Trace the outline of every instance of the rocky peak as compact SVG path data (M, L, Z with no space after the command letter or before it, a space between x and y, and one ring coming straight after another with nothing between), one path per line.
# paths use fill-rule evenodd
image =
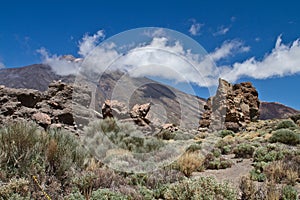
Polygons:
M208 130L227 129L237 131L244 127L248 122L259 120L259 110L260 102L258 98L258 93L257 91L250 82L245 82L237 84L231 84L225 80L219 78L219 85L215 96L209 98L204 106L205 111L202 115L200 121L200 125L199 130Z

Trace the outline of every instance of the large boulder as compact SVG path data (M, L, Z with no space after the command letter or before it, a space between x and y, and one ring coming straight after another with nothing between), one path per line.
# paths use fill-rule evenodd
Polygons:
M128 113L128 109L125 104L116 100L107 100L103 103L102 108L102 114L104 119L108 117L114 117L118 119L125 119L130 117Z

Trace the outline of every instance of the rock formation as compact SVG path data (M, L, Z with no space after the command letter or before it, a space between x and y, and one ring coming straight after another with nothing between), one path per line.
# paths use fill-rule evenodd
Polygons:
M147 126L150 124L150 120L147 117L148 112L150 111L150 107L151 107L150 103L142 104L138 104L134 105L132 109L129 111L125 104L116 100L107 100L103 103L102 108L102 110L103 118L112 117L113 117L119 120L132 121L134 121L137 125L142 126Z
M48 90L44 92L39 91L31 89L20 89L8 88L4 86L0 86L0 124L4 124L10 121L17 120L32 120L36 121L39 125L45 128L52 126L53 127L63 127L72 131L76 130L78 124L76 124L73 109L74 104L72 104L73 92L73 86L67 84L60 81L55 81L50 84ZM81 91L82 97L80 97L89 101L90 95L84 90ZM87 109L80 104L75 104L83 110Z
M204 105L205 112L202 115L199 123L200 125L198 129L204 131L209 129L212 130L225 129L232 130L236 132L238 131L251 121L255 121L259 119L259 110L260 102L258 98L258 93L255 89L250 82L246 82L238 84L233 85L224 80L219 79L219 86L215 96L208 99L206 105Z

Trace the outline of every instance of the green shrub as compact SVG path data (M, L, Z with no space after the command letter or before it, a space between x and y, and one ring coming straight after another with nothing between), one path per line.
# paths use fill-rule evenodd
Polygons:
M202 146L199 144L195 144L197 143L190 145L186 150L186 152L194 152L202 149Z
M281 121L276 127L276 130L281 129L291 128L296 127L296 125L293 121L289 120L283 120L285 121Z
M233 164L234 163L230 160L222 158L215 158L214 160L210 161L206 167L206 169L214 169L216 170L221 169L225 169L231 167Z
M188 179L175 184L170 185L166 190L164 194L164 198L168 200L177 200L193 199L202 200L213 199L232 200L236 200L237 198L237 194L235 190L233 188L229 187L228 183L218 183L215 178L209 177L201 177L198 179Z
M86 200L86 199L79 191L75 191L65 197L64 200Z
M227 154L231 153L231 152L233 148L232 143L227 141L224 141L224 139L219 140L215 145L215 148L217 148L221 150L221 153L226 155Z
M53 173L55 176L60 177L64 176L65 174L71 167L76 168L76 167L81 168L83 167L85 159L89 156L86 151L75 137L68 132L55 130L51 130L49 134L49 141L47 144L46 155L46 159L48 162L48 171Z
M258 170L254 169L253 168L250 172L250 176L251 180L258 181L258 182L262 182L266 180L266 178L265 174Z
M295 145L300 144L300 134L298 134L288 129L280 129L278 130L273 132L272 136L269 139L270 142L273 143L278 142L290 145Z
M234 132L230 130L222 130L218 132L218 135L223 138L228 135L234 136Z
M157 135L158 138L165 140L169 140L174 139L175 135L176 135L176 133L168 130L161 130Z
M184 133L177 131L178 132L174 132L176 133L173 139L176 140L189 140L194 138L196 136L192 135L194 134Z
M0 163L1 169L8 172L8 178L14 175L18 175L22 176L28 174L32 167L32 165L42 165L43 163L42 157L44 157L45 149L47 141L47 136L37 129L36 125L32 123L19 122L10 124L0 129Z
M159 149L164 146L164 141L155 137L145 137L141 131L136 128L136 126L130 123L121 123L113 119L108 118L104 120L98 120L93 122L89 124L89 126L85 128L86 138L84 138L84 143L87 148L91 151L97 151L97 148L105 148L107 150L111 148L121 148L136 153L148 153ZM102 149L98 151L105 153L105 149Z
M240 144L236 147L235 147L233 151L235 155L236 158L250 158L252 157L255 150L255 147L250 144L244 143L245 144Z
M114 192L110 190L106 189L99 189L97 190L92 192L92 194L90 200L124 200L129 199L128 197L120 193Z
M282 159L284 157L283 152L281 149L273 145L269 145L265 147L261 147L257 148L253 156L254 160L254 162L271 162L273 161Z
M97 189L99 190L91 191L90 197L84 197L84 195L80 194L81 193L77 191L70 194L63 199L68 200L87 200L85 199L94 200L122 200L131 199L125 195L122 195L121 193L110 191L112 190L104 189Z
M291 119L296 123L299 119L300 121L300 114L296 114L296 115L291 116Z
M214 156L214 157L219 158L221 155L221 150L217 148L214 148L212 151L212 152Z
M289 185L288 185L284 187L282 191L282 200L295 200L299 199L297 197L298 195L296 189Z

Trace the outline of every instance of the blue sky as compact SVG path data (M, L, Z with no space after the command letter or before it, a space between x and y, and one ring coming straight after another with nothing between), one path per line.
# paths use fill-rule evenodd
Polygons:
M79 42L86 33L94 34L99 30L104 30L105 36L107 38L126 30L141 27L160 27L172 29L188 35L201 44L208 53L213 52L227 41L237 41L249 50L232 54L218 61L218 65L226 65L231 66L237 63L242 63L253 56L258 63L274 50L276 42L281 34L282 44L290 45L300 37L300 14L299 9L300 5L299 1L188 1L96 1L61 1L55 0L35 1L31 0L23 1L1 1L0 16L0 63L7 67L18 67L42 62L42 56L36 51L43 47L53 54L61 55L68 54L78 56L78 48ZM265 101L276 101L300 109L300 98L298 85L300 80L299 67L295 66L296 70L291 73L285 73L282 78L276 75L265 78L245 77L239 78L237 82L246 80L252 81L259 91L261 99ZM274 66L274 70L279 69Z

